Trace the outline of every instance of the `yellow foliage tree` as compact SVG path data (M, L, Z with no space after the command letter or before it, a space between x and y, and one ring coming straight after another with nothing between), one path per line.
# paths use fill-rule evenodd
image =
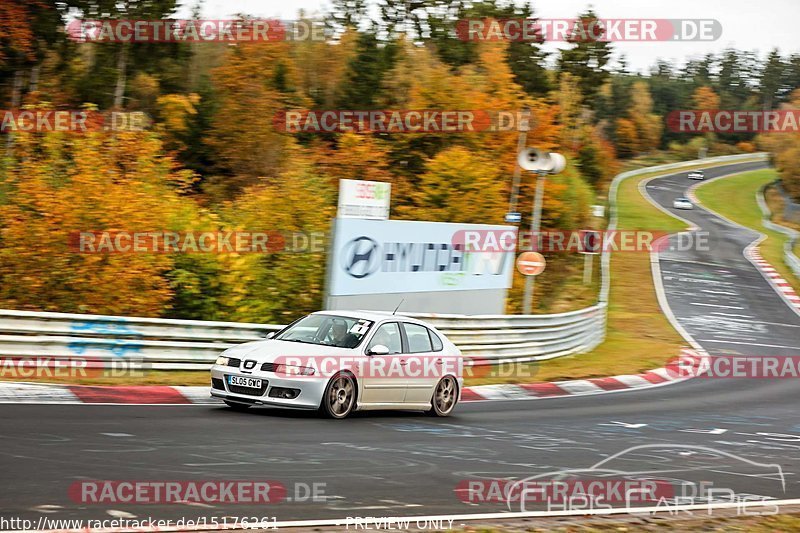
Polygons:
M157 97L156 104L161 120L158 127L167 148L173 150L185 149L185 145L181 138L188 130L190 117L197 114L196 106L200 103L200 96L193 93L188 95L176 94L169 94Z
M659 145L663 128L661 117L653 112L653 102L648 85L645 81L640 81L633 84L631 95L631 106L629 112L629 116L636 128L638 140L636 147L638 152L646 152L656 149Z
M707 86L700 86L694 92L692 98L694 104L697 109L714 110L719 108L720 103L720 99L713 89Z
M631 120L627 118L619 118L616 122L616 128L617 146L620 154L624 156L630 156L636 154L640 145L639 135L635 123Z
M800 201L800 167L797 163L800 159L800 136L792 133L779 132L760 135L757 139L759 146L769 151L772 155L773 162L780 175L782 183L785 189L796 201ZM800 88L791 94L788 103L783 107L794 110L800 109Z
M168 305L172 293L164 274L173 266L172 258L165 254L121 253L78 253L70 244L71 232L113 230L135 232L150 231L168 228L176 215L187 208L180 206L179 192L191 179L187 173L174 171L174 162L164 156L160 141L153 134L135 133L50 133L45 135L22 133L15 136L14 151L5 170L5 197L0 209L0 279L0 307L16 309L149 316L160 316Z
M439 152L427 165L427 171L419 177L419 188L414 198L414 205L398 208L398 214L404 218L445 222L474 223L502 223L507 200L503 177L499 169L485 156L462 147L456 146Z
M226 254L220 257L224 271L222 283L225 289L220 302L230 320L286 323L301 314L321 308L325 267L325 237L329 232L331 219L335 216L335 195L329 178L321 174L313 165L313 158L292 143L287 154L287 170L269 182L249 187L237 199L226 204L221 216L224 224L230 230L261 231L283 235L289 248L265 254L254 253Z
M245 186L257 183L262 178L278 175L284 168L290 135L277 131L274 125L276 114L291 108L304 107L308 103L298 91L298 76L294 63L290 61L289 42L266 42L244 43L231 47L222 65L212 70L212 81L216 91L218 104L206 142L217 152L223 176L211 180L208 189L218 198L230 198Z

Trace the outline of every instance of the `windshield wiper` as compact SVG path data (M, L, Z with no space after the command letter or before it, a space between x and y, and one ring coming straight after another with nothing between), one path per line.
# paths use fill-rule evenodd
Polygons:
M320 343L307 341L298 339L276 339L274 340L279 340L287 342L294 342L308 344L316 345L320 345Z

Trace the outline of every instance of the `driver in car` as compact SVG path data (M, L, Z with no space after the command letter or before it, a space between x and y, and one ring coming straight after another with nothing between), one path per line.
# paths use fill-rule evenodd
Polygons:
M347 348L353 348L358 343L359 338L351 333L348 332L346 323L342 322L335 322L331 327L331 336L332 344L338 347Z

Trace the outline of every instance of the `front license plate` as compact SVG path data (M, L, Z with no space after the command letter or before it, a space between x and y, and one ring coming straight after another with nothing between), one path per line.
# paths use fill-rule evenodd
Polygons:
M233 385L250 388L260 389L262 385L262 381L261 379L229 375L228 380L229 385Z

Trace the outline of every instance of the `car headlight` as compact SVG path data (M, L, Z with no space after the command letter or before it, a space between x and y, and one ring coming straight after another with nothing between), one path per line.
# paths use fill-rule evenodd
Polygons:
M229 362L229 358L225 356L220 356L215 360L215 365L224 366L228 366Z
M275 373L282 373L288 375L292 375L309 376L314 375L315 369L311 367L300 366L292 365L278 364L275 369Z

